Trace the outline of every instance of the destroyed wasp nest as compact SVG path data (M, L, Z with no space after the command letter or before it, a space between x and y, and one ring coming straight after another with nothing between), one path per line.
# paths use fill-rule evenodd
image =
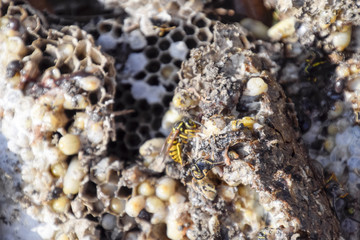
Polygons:
M287 99L282 89L268 72L271 65L271 60L254 54L251 50L252 44L250 44L243 29L235 25L228 26L217 24L214 33L215 39L213 44L197 49L191 53L191 58L183 64L180 74L180 81L175 93L174 99L181 99L173 102L175 108L183 114L199 122L198 132L182 148L185 163L183 167L167 167L167 175L180 177L188 186L191 217L197 228L195 234L197 238L210 238L214 231L207 220L209 216L216 216L219 222L214 234L224 238L237 239L243 237L253 238L262 234L277 239L296 237L334 239L339 238L339 226L320 183L322 178L311 166L307 153L300 142L296 117L292 105ZM236 217L239 211L235 211L238 188L244 185L256 190L262 211L254 211L256 221L241 229L240 225L241 218ZM194 166L203 171L206 176L198 181L191 177L192 168L186 172L186 166ZM226 186L232 190L223 191L221 186ZM207 167L204 162L211 163ZM259 219L265 219L264 223Z
M335 174L338 179L338 188L344 187L342 194L328 188L331 202L341 225L343 237L347 239L359 239L359 202L360 186L358 152L358 131L359 117L359 89L358 85L359 69L359 23L359 2L349 1L337 1L333 2L321 1L312 2L306 1L299 2L291 1L272 1L278 6L280 21L269 29L268 34L274 42L273 45L280 44L284 46L283 53L285 60L281 57L273 60L285 63L278 74L278 78L286 93L295 104L301 129L304 134L303 138L309 150L311 158L320 162L326 172ZM341 196L349 194L346 200ZM276 56L276 53L268 55Z
M130 148L133 153L144 139L159 135L151 131L160 129L160 116L170 100L178 79L176 72L188 55L190 49L209 42L212 38L211 23L203 14L194 12L191 7L200 10L202 6L198 1L153 3L129 1L103 1L122 6L131 15L120 22L113 19L101 20L96 26L96 39L106 52L117 56L118 94L114 99L114 72L112 60L96 48L91 37L77 27L71 26L58 31L44 28L44 23L26 5L2 4L2 11L7 13L1 20L2 67L3 85L0 101L3 133L9 140L9 148L20 155L24 162L23 170L24 188L29 213L47 224L38 230L45 239L75 239L79 238L102 239L196 239L293 238L297 237L339 239L338 225L323 192L321 174L313 170L306 153L300 142L293 106L274 79L280 67L262 52L260 45L247 40L245 30L237 26L218 25L214 33L216 37L214 44L193 51L191 59L183 64L178 88L172 102L172 108L165 118L163 129L182 118L181 114L196 121L194 135L179 148L184 164L166 163L166 176L148 170L162 172L164 156L160 154L164 139L152 139L141 147L140 153L145 159L143 164L136 163L130 167L124 166L123 157L133 160L128 153ZM278 43L273 49L281 51L274 56L300 57L307 37L293 40L294 28L300 33L304 28L296 29L296 20L290 19L285 25L285 34L281 24L276 26L274 40L284 40L286 52ZM117 130L119 141L110 146L120 158L109 156L106 147L114 132L111 113L113 100L115 110L134 108L136 112L128 118L116 117L118 122L124 121L125 129ZM323 49L341 51L349 46L349 26L345 23L331 22L330 32L341 32L340 43L329 38ZM348 160L354 174L358 170L353 161ZM350 89L349 99L356 99L356 91ZM352 72L348 87L356 78L356 72ZM352 157L358 154L348 147ZM156 89L156 96L148 94ZM349 70L353 68L349 60Z
M31 216L50 225L42 234L42 238L51 238L63 226L66 232L73 228L72 223L81 223L75 231L78 239L88 235L95 235L95 224L87 219L73 219L76 212L73 208L74 202L81 202L85 209L92 209L90 204L86 202L87 198L77 193L87 186L85 180L91 167L101 160L106 152L106 147L110 139L114 137L111 113L115 87L113 60L102 53L94 44L93 38L75 26L65 27L59 31L44 28L44 22L36 15L32 14L28 5L16 5L12 2L6 3L1 2L1 9L4 14L0 20L1 75L0 106L2 132L8 140L9 149L20 156L23 161L21 170L24 196L22 200Z

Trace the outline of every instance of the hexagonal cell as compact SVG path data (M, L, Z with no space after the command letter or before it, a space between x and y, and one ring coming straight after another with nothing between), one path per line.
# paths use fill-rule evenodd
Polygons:
M152 75L151 77L150 75L146 81L149 85L154 86L160 85L159 84L159 79L157 75Z
M162 77L165 79L169 78L175 70L171 65L166 65L168 66L164 66L161 70L160 72Z
M148 111L150 107L150 106L146 100L145 99L141 99L137 101L136 104L136 109L142 112L144 111Z
M203 28L210 25L210 23L211 23L209 19L205 17L203 17L203 14L198 14L192 18L192 24L198 27L199 28Z
M108 172L107 181L108 183L117 184L119 180L119 173L120 175L119 171L112 169Z
M99 190L99 195L108 197L109 198L115 197L114 196L116 189L117 191L117 186L113 184L108 183L104 183L104 184L99 185L98 192Z
M201 28L206 26L206 22L202 19L201 18L197 20L193 23L198 27Z
M160 104L153 104L151 110L151 111L154 115L155 116L159 116L163 114L164 110L163 106Z
M169 106L171 101L172 101L173 95L171 94L167 95L165 95L162 100L162 102L166 108L167 107Z
M160 59L159 59L161 63L162 63L166 64L171 62L172 58L169 53L163 53L162 55L161 53Z
M123 32L121 26L117 26L113 28L112 33L114 37L119 38L121 37Z
M170 83L171 84L165 85L164 86L167 92L171 92L169 93L173 92L176 87L175 85Z
M156 60L151 60L153 61L149 61L149 62L146 66L145 68L147 71L151 73L155 73L155 72L159 71L160 67L160 63Z
M150 59L158 57L159 53L159 50L155 47L151 47L147 49L146 48L145 53L146 57L148 57Z
M178 29L177 29L173 31L171 35L171 38L174 42L181 41L184 39L185 34L181 31Z
M176 75L174 75L172 79L175 84L178 84L179 82L179 77L176 73Z
M97 199L96 184L94 182L90 181L89 181L83 185L82 186L80 190L80 196L82 199L86 199L86 201L91 202L96 201Z
M193 26L189 25L185 25L183 28L187 36L188 35L193 35L195 32L195 28Z
M174 59L173 62L173 63L176 67L180 69L181 67L182 61L178 59Z
M143 71L141 71L139 72L134 75L134 79L137 80L141 80L145 78L146 77L146 73Z
M170 43L169 40L165 39L163 39L159 42L158 47L162 50L166 50L170 47Z
M137 149L141 143L141 139L140 136L139 136L135 133L128 133L130 134L126 134L125 138L125 142L128 147L132 149Z
M157 43L158 37L156 36L150 36L146 38L148 45L155 45Z
M125 127L127 131L132 132L136 131L136 129L139 125L139 123L135 121L129 121L127 122Z
M185 42L185 43L188 48L188 49L192 49L197 47L198 44L197 43L195 39L191 37L190 37L186 39Z
M149 138L150 136L150 130L148 126L141 126L138 131L141 136L145 138Z
M116 220L117 220L115 216L110 214L103 214L101 222L101 225L104 229L109 231L114 229L116 226Z
M117 196L121 198L128 198L132 193L132 189L125 186L122 186L117 193Z
M122 102L126 105L128 106L134 104L135 102L135 100L132 95L131 92L126 92L122 98Z
M47 69L55 65L54 63L54 59L53 59L50 57L45 57L43 58L42 58L38 65L39 66L39 70L42 72L43 72Z
M91 209L91 214L94 216L96 216L100 214L104 211L104 203L103 205L102 201L97 201L87 207Z
M161 126L162 120L161 116L160 118L158 118L154 119L151 125L152 130L159 130Z
M140 115L140 120L143 122L149 122L152 118L152 114L149 112L141 112Z
M146 100L144 99L140 99L142 100L138 100L136 104L136 109L142 112L143 111L148 111L150 107L150 106Z
M201 29L197 35L197 37L199 40L200 41L208 41L210 39L211 35L212 34L207 31L205 30L207 29Z
M102 34L106 33L111 31L112 27L112 24L108 22L102 22L98 24L98 31Z

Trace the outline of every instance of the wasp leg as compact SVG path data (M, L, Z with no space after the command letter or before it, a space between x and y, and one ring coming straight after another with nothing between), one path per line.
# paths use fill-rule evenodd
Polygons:
M225 149L224 154L225 161L224 159L224 161L226 165L230 165L231 164L231 160L229 156L228 155L229 146Z
M188 139L188 136L183 134L179 134L178 136L184 139Z
M231 160L235 160L239 159L239 155L234 151L230 150L232 151L229 151L229 145L225 150L224 155L225 161L224 161L226 165L230 165L231 164Z

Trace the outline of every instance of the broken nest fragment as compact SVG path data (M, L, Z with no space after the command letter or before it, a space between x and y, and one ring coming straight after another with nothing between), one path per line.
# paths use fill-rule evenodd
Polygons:
M76 26L65 27L59 31L45 28L46 23L26 4L1 2L1 12L5 14L0 17L0 57L1 61L0 74L0 105L1 131L7 139L9 149L20 156L23 161L21 169L24 196L21 201L27 206L27 212L37 219L52 226L39 231L44 239L51 238L58 234L72 232L74 238L82 238L88 235L97 236L96 224L84 218L74 206L79 202L83 212L94 211L94 205L100 206L97 212L102 212L107 202L93 203L85 190L89 184L87 175L105 156L107 143L115 137L112 121L112 104L115 91L115 73L113 59L104 54L95 45L92 37Z
M311 164L307 152L301 143L298 124L292 103L287 99L281 87L270 74L271 60L256 54L246 37L246 31L237 25L225 25L218 23L215 27L213 44L193 50L190 59L184 62L180 72L180 81L174 95L184 98L182 102L190 102L191 104L173 104L179 112L199 123L195 136L191 137L187 143L182 145L183 166L169 167L175 163L168 164L167 171L168 176L177 176L188 186L189 200L191 204L190 215L196 229L194 239L212 238L217 235L221 239L238 239L265 236L269 239L289 239L294 237L328 239L338 239L340 233L338 221L331 209L323 188L323 176ZM245 199L250 198L253 205L249 209ZM212 215L216 226L209 220ZM197 177L200 170L202 177Z

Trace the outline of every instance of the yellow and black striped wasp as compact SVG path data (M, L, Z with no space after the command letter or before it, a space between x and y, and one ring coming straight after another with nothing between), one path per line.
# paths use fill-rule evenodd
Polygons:
M182 145L187 143L189 138L194 137L194 133L198 131L195 129L197 129L199 125L192 120L188 118L184 118L183 120L176 123L173 127L171 132L165 141L165 143L162 148L160 155L164 155L164 159L168 153L170 156L174 161L183 165L182 149Z
M197 180L202 180L207 174L210 170L216 166L225 164L223 163L225 162L214 163L216 162L200 158L202 159L197 160L191 167L191 173L194 179L195 178Z

